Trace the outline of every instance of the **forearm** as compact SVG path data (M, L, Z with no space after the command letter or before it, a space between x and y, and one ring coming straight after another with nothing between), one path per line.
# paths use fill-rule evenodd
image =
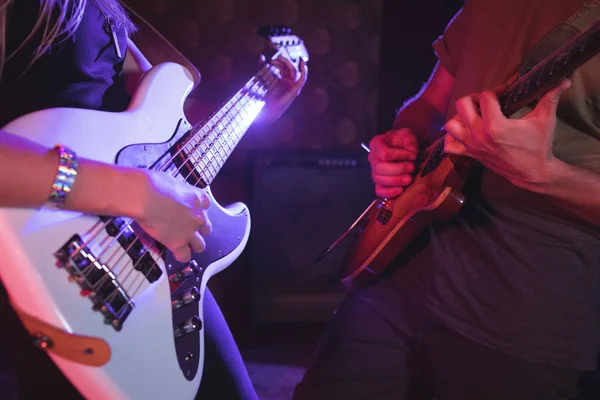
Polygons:
M57 170L58 160L57 152L25 139L0 131L0 167L3 172L0 176L0 207L38 208L47 202ZM146 182L142 171L131 168L126 168L85 159L79 158L78 172L71 192L67 197L64 208L91 214L102 215L136 217L139 213L140 207L135 201L140 195Z
M441 128L445 122L444 115L425 98L422 96L418 96L408 101L399 111L393 123L393 129L409 128L416 136L421 146L429 144L439 136Z
M548 169L547 177L542 184L537 185L531 189L546 196L553 202L560 207L594 225L600 226L600 173L581 167L571 165L555 159Z
M405 103L403 107L398 112L393 125L394 129L409 128L415 134L422 148L428 145L440 136L440 130L445 122L449 102L455 81L453 76L438 62L434 68L430 78L417 95Z

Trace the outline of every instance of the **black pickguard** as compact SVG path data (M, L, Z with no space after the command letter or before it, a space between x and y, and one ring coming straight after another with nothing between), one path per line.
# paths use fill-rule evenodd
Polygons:
M214 200L208 211L208 215L213 227L212 235L205 237L206 245L205 251L193 255L193 259L197 262L201 272L195 278L191 277L184 281L180 287L173 291L172 298L176 298L181 292L194 286L200 287L201 275L209 265L231 253L238 247L244 238L246 227L249 221L249 214L246 208L242 213L232 216L215 205ZM197 333L186 335L176 340L176 349L179 362L187 378L191 380L195 376L197 365L190 366L186 359L189 350L199 355L199 339ZM192 304L173 310L173 329L181 322L194 315L198 315L198 304ZM186 265L176 262L168 251L166 261L167 265L172 265L173 271Z

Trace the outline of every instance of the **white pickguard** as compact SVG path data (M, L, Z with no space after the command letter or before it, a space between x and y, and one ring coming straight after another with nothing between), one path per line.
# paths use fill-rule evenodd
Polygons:
M143 399L194 399L202 374L202 363L193 381L185 379L176 358L173 333L170 290L165 265L160 264L163 274L157 282L150 284L145 280L133 300L136 305L119 332L104 323L101 315L91 309L91 300L80 295L79 287L68 279L65 269L57 268L54 253L75 233L84 234L98 221L98 217L71 212L21 209L0 209L0 276L14 305L23 311L49 324L72 333L101 338L111 347L111 360L102 367L90 367L66 360L49 352L55 363L86 398L96 400ZM113 164L118 151L128 145L136 143L159 143L168 140L178 120L184 118L183 103L193 85L191 76L182 66L171 63L155 66L143 79L128 109L120 114L79 109L51 109L30 114L14 121L2 129L50 147L62 143L72 148L79 156ZM202 277L201 288L202 294L210 277L228 266L240 255L246 243L250 228L249 218L244 236L239 238L240 244L233 252L210 265ZM236 214L248 211L243 204L237 203L225 209L227 213ZM202 358L204 351L204 334L200 333ZM211 207L222 208L214 200Z

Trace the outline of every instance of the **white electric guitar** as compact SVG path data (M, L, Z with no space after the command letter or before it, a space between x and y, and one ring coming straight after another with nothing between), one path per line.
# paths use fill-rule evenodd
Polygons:
M185 264L177 262L163 246L150 240L131 219L102 217L64 211L17 209L0 209L0 277L7 290L12 304L38 346L47 350L52 359L83 396L92 400L147 399L193 399L199 387L204 362L203 296L208 279L234 262L244 248L251 230L248 208L241 202L222 208L210 194L209 185L264 105L264 97L278 84L280 76L276 67L265 65L221 107L198 126L191 126L184 117L183 104L194 85L191 73L179 64L165 63L154 67L142 79L127 110L119 113L63 108L50 109L28 114L6 125L3 130L51 147L58 143L66 144L82 157L122 165L161 170L191 184L207 188L212 203L208 212L214 231L206 240L206 250ZM298 67L299 57L309 60L302 41L286 29L277 28L265 35L274 51L273 58L281 54Z

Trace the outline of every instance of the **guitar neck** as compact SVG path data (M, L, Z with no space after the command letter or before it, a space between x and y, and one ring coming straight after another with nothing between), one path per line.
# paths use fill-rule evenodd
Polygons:
M512 84L499 98L503 113L509 116L536 99L573 73L576 69L600 52L600 20L587 29L564 44Z
M509 86L499 97L499 101L503 113L508 117L527 105L531 103L571 74L579 67L600 52L600 19L589 28L564 44ZM421 176L427 175L437 167L444 157L445 130L442 130L442 136L429 146L425 151L426 160L421 171ZM463 160L465 165L471 163L471 160Z
M200 124L193 128L182 147L187 157L189 167L199 173L202 186L210 185L221 169L232 152L265 105L265 97L277 84L279 79L276 74L275 70L272 66L266 65L261 68L257 74L247 81L245 85L234 94L218 109Z

